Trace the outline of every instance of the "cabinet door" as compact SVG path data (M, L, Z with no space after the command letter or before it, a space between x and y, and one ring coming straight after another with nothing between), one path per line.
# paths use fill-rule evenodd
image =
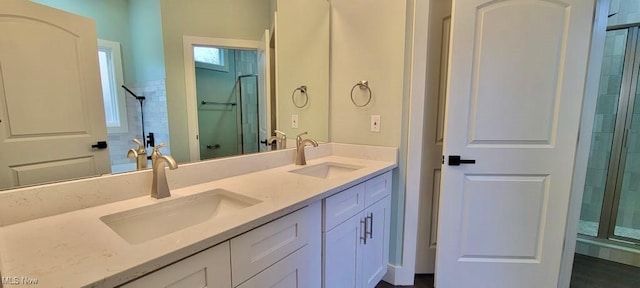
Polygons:
M324 288L361 288L361 268L362 248L361 241L363 223L361 222L362 218L360 213L337 226L330 231L324 234L324 244L325 256L323 268L324 276Z
M266 269L237 287L238 288L306 288L312 286L309 265L310 267L309 258L310 256L308 246L305 246Z
M389 240L390 210L390 197L386 197L364 210L364 217L367 218L366 223L366 244L362 245L363 254L362 263L362 288L373 288L383 277L387 271Z
M229 242L225 242L220 244L192 256L179 261L119 287L131 288L136 287L144 288L149 287L182 288L199 288L203 287L214 288L231 288L231 279Z

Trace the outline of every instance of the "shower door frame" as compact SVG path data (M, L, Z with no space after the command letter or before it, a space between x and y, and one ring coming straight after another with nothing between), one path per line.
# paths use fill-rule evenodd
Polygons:
M625 149L627 144L627 137L630 128L634 105L638 87L638 82L640 75L640 23L629 25L621 25L608 27L606 32L610 31L628 29L626 46L621 85L618 101L618 106L611 151L607 173L605 190L599 222L597 236L593 236L584 234L579 234L583 237L607 240L615 240L624 244L629 244L635 246L640 244L640 239L636 239L623 236L615 235L615 230L622 189L623 171L626 163L627 149Z

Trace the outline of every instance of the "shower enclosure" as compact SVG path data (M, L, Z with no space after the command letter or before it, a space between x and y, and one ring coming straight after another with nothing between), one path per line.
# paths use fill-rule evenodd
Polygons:
M587 176L578 231L580 234L600 239L607 239L629 244L640 244L640 96L640 26L620 25L608 28L605 41L605 48L599 87L595 119L588 165Z

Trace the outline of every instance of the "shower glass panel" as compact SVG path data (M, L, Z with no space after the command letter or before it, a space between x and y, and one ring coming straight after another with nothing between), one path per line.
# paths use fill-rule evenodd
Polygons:
M581 234L597 237L598 233L609 169L613 144L613 141L623 76L625 56L627 49L628 29L607 31L605 42L605 48L597 102L596 111L591 142L591 149L588 163L586 180L578 231Z
M640 96L640 84L638 84L634 96L628 105L633 108L628 112L627 121L624 134L622 157L623 161L621 164L623 168L619 173L622 178L620 192L620 199L618 204L616 224L615 226L614 235L620 237L633 239L635 241L640 240Z
M239 81L239 92L242 105L241 114L242 149L243 154L259 152L259 135L258 131L259 127L258 94L259 94L258 87L258 75L243 75L238 77Z

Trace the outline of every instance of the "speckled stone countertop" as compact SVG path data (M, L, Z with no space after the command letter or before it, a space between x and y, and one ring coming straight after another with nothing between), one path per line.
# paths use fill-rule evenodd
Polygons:
M0 193L0 211L4 208L27 215L12 215L0 212L0 271L3 277L24 277L36 279L40 287L111 287L119 285L181 259L189 256L349 187L397 167L397 148L329 143L322 145L314 152L308 148L308 166L326 162L333 162L364 167L329 179L323 179L289 172L302 166L290 165L294 150L285 150L190 164L177 170L167 171L172 197L159 200L148 197L148 187L124 186L132 190L145 190L122 194L116 198L88 204L82 197L94 197L111 189L122 189L121 181L136 183L149 180L150 170L132 176L127 174L110 176L106 180L102 177L7 191ZM129 244L99 219L103 216L211 190L223 189L262 201L232 214L215 218L139 244ZM63 211L55 203L43 204L48 198L67 206ZM87 183L108 180L113 186ZM82 187L94 187L89 191L71 191ZM264 166L263 161L273 161L275 167ZM77 203L72 205L62 203L70 198ZM60 197L55 197L56 191L65 191ZM205 177L206 171L218 176ZM214 172L224 168L227 173ZM256 167L268 167L256 171Z

